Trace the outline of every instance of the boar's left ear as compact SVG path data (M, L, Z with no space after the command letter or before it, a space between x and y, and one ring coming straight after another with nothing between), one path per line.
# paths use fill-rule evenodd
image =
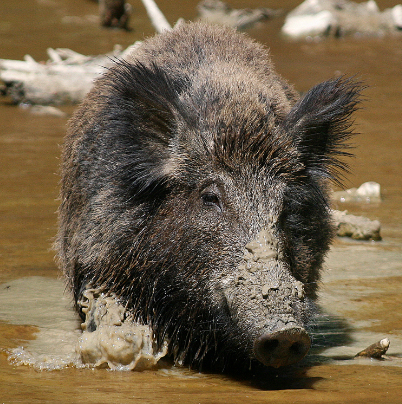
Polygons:
M294 106L286 118L284 124L285 130L293 139L300 154L302 162L307 172L331 179L338 183L342 171L347 171L347 165L337 158L351 155L344 150L350 147L346 142L352 134L350 116L357 108L361 91L364 87L359 83L346 79L339 78L321 83L309 90Z

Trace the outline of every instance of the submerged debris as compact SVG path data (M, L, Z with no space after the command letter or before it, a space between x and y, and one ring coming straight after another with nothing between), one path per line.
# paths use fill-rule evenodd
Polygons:
M225 25L239 29L243 29L252 25L260 21L270 19L281 14L281 10L274 10L266 7L253 9L249 8L243 9L232 9L229 5L222 1L218 0L203 0L197 6L199 17L199 19L207 22Z
M337 191L332 193L332 200L337 202L348 203L377 203L381 202L381 189L380 184L372 181L363 183L359 188L353 188L343 191Z
M22 109L29 111L31 114L41 116L50 116L59 117L63 118L67 116L67 114L61 110L55 107L49 106L39 105L35 105L31 106L30 104L21 104L18 106Z
M99 0L99 9L101 24L103 27L118 28L126 30L129 30L128 25L129 20L132 9L130 4L126 3L125 0Z
M285 22L282 28L283 34L294 39L330 36L335 37L339 37L349 35L382 35L394 33L402 29L402 5L397 5L381 12L374 0L370 0L362 3L358 3L347 0L306 0L287 15Z
M360 216L351 215L346 212L348 211L342 211L332 210L332 217L335 224L337 235L341 237L350 237L356 240L373 240L377 241L381 240L380 232L381 226L380 222L377 220L371 220L367 218Z
M356 354L355 357L367 357L377 359L381 359L383 356L387 351L390 345L390 341L387 337L371 345L365 349Z

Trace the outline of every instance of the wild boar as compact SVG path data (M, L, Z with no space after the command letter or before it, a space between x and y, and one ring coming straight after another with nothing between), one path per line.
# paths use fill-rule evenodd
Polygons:
M59 261L77 302L88 287L100 288L116 295L137 321L152 328L157 344L168 341L168 351L173 360L197 368L221 370L249 368L255 363L278 367L296 363L305 356L310 346L310 338L305 328L312 314L321 267L333 234L327 199L327 180L336 180L344 166L338 158L349 153L343 151L351 132L350 116L359 102L360 85L351 80L340 78L318 84L302 97L275 72L267 49L232 29L197 23L184 23L172 30L146 40L127 60L118 61L96 84L70 121L63 152L61 170L61 200L57 246Z

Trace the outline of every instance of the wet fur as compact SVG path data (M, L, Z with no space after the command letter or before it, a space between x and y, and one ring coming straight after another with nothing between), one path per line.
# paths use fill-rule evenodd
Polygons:
M321 266L332 236L332 229L328 211L325 180L335 179L344 166L338 159L350 134L350 115L356 108L360 87L351 81L340 79L327 81L316 86L300 99L292 87L274 72L267 49L230 29L198 24L185 24L172 31L148 40L126 61L120 61L98 81L70 122L62 156L61 205L59 211L59 231L56 245L59 261L77 301L87 286L102 287L117 294L139 320L152 326L159 343L168 336L170 354L177 360L199 368L203 363L221 370L236 361L239 367L248 367L251 362L249 336L233 323L228 306L214 290L215 278L234 269L241 260L244 246L260 228L265 213L256 210L258 195L270 206L268 191L272 187L273 198L280 200L273 225L280 250L294 277L304 283L308 297L314 299ZM198 196L206 189L218 193L229 186L225 183L221 187L217 173L239 180L242 185L222 196L225 220L209 207L204 219ZM312 313L301 313L306 319Z

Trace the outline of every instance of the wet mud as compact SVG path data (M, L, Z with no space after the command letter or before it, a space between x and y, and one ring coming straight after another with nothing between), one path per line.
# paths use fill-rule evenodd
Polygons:
M88 289L83 292L83 297L78 303L85 316L85 320L81 325L82 331L76 349L82 363L99 368L108 368L114 370L133 370L156 369L159 360L167 354L167 340L159 351L153 338L152 328L135 322L133 316L114 295L109 295L96 289Z
M391 37L334 39L318 42L291 42L281 38L280 31L284 16L259 24L246 32L270 47L277 70L302 92L322 80L342 75L358 75L369 87L365 92L364 109L357 112L355 124L360 135L354 139L356 158L350 162L350 172L345 181L345 188L359 187L363 182L374 181L381 185L381 200L374 203L335 203L333 208L380 221L382 241L357 241L346 238L337 238L325 265L318 302L322 311L312 328L313 348L300 365L290 371L243 380L215 374L203 374L167 365L163 368L138 372L120 372L76 367L75 344L80 334L80 323L72 308L72 300L64 291L64 284L54 262L51 247L56 231L56 217L58 186L58 157L67 119L74 108L61 108L67 116L35 115L5 99L0 100L0 398L3 402L89 402L200 403L279 402L311 403L342 402L399 403L402 369L400 361L380 361L366 358L352 359L355 354L383 337L390 340L389 356L402 357L402 181L400 175L402 164L402 54L401 39ZM100 29L96 3L53 0L5 0L0 3L0 58L21 59L28 53L38 60L46 59L46 47L66 47L85 54L99 54L109 52L117 42L124 47L154 32L140 2L132 2L131 32ZM196 17L196 1L175 1L159 0L158 4L172 24L180 17L191 19ZM39 371L33 366L16 366L23 361L45 365L54 364L58 358L60 366L51 371ZM274 0L268 6L290 12L299 2ZM233 8L260 7L262 2L233 0L230 4ZM377 2L381 9L394 6L397 2L386 0ZM14 359L9 360L10 350L24 347L14 352Z

